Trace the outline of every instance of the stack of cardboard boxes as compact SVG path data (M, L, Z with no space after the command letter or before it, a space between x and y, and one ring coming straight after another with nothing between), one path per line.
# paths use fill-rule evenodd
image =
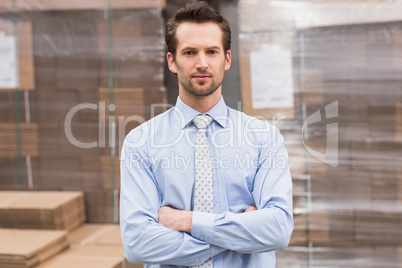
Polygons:
M66 233L65 231L45 230L29 230L7 229L0 229L0 235L1 241L7 241L0 244L0 263L1 267L8 268L16 267L21 268L25 268L34 267L60 252L68 247L68 243Z
M130 130L164 110L163 105L152 111L152 104L166 104L166 94L163 86L164 32L162 9L165 5L164 0L146 1L128 1L122 0L61 3L55 0L32 1L3 1L0 5L0 38L8 38L9 47L2 47L4 53L10 54L7 59L16 68L10 68L10 73L0 77L0 189L15 190L19 189L48 190L84 190L88 222L110 223L118 221L119 155L124 137ZM8 84L1 79L14 79L18 69L18 83ZM18 59L19 65L12 61L13 57Z
M67 231L74 229L83 224L85 220L84 202L82 193L78 192L36 192L14 191L0 191L0 238L2 242L0 248L0 263L1 267L34 267L69 247L69 243L67 239Z
M68 250L64 251L38 266L38 268L66 267L94 267L117 268L137 268L144 267L141 265L128 263L124 257L120 234L120 229L118 225L108 224L86 224L81 227L71 232L67 235L67 239L70 244L70 248Z
M85 222L85 211L83 194L80 192L42 192L2 191L0 194L1 203L0 210L0 228L7 228L42 229L48 229L65 230L70 231L81 225Z
M278 253L278 267L397 267L401 259L402 233L400 227L402 223L400 153L402 149L401 137L402 69L402 22L401 4L396 1L250 1L239 1L240 29L240 51L243 106L246 113L265 117L269 120L282 118L277 125L285 137L294 187L294 211L295 227L289 248L284 252Z
M85 215L84 196L82 192L66 191L0 191L0 241L0 266L6 268L18 267L22 268L39 267L74 267L138 268L143 266L128 263L124 256L119 225L109 224L85 224Z

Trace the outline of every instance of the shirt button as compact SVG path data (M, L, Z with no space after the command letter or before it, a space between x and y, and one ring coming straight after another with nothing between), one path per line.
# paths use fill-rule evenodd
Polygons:
M199 239L204 240L204 237L202 236L199 237L201 238Z

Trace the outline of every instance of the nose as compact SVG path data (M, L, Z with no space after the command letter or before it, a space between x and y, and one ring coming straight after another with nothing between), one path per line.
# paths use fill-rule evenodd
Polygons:
M206 70L208 67L206 56L204 53L199 53L198 62L197 60L196 68L202 70Z

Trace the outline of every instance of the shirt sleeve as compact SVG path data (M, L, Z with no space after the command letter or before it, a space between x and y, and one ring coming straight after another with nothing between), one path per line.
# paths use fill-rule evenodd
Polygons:
M226 212L221 214L217 214L198 212L193 212L192 229L191 234L195 237L214 245L242 253L249 253L262 252L283 249L288 245L293 228L292 199L292 182L288 164L288 155L284 145L284 139L275 127L275 133L265 140L264 144L268 144L271 146L261 146L260 151L258 171L255 175L252 194L258 210L245 213L236 214L231 212Z
M161 202L161 197L156 180L155 180L145 153L137 149L127 146L127 137L122 149L121 164L121 182L120 205L120 216L121 234L125 255L129 262L136 263L159 264L165 264L187 266L192 266L199 265L209 258L225 250L225 249L210 244L193 237L187 233L171 230L158 223L158 213Z

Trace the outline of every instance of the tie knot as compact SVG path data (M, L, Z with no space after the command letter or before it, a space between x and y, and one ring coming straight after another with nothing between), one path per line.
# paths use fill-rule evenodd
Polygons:
M200 129L205 129L213 120L213 118L208 115L199 115L195 117L194 117L193 121L197 128Z

